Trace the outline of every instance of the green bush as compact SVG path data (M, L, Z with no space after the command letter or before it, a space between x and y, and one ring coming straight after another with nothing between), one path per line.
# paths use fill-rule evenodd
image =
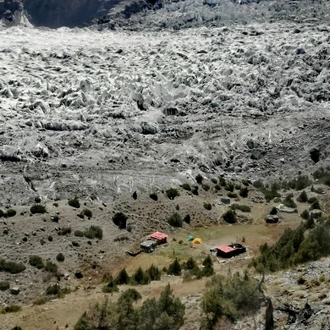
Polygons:
M181 186L184 190L191 191L191 188L189 184L187 183L182 184Z
M265 188L262 188L261 191L264 195L265 198L267 202L269 202L275 198L276 197L281 197L281 195L276 191L278 190L269 190Z
M1 314L12 313L21 311L21 307L17 305L10 305L6 307L1 310L0 311Z
M84 208L86 209L82 209L84 210L82 211L84 215L85 216L89 218L92 218L92 211L90 209Z
M273 206L270 212L270 215L276 215L278 213L278 209L274 206Z
M156 193L152 193L148 196L155 201L159 200L158 199L158 197Z
M166 190L166 194L169 199L174 200L175 197L180 196L180 195L177 189L173 188L169 188L171 189Z
M199 195L198 186L194 186L192 189L192 193L197 196Z
M262 181L261 180L257 180L253 182L253 186L258 189L263 189L264 187L264 185Z
M233 204L230 206L232 210L239 210L243 212L251 212L251 210L250 206L247 205Z
M298 177L288 182L290 188L292 189L301 190L306 188L311 185L312 182L311 181L307 175L299 175Z
M299 195L297 198L297 201L302 203L306 203L308 201L308 197L306 192L304 189Z
M215 184L219 183L217 182L219 181L215 178L211 178L211 182Z
M5 216L5 214L0 208L0 218Z
M46 290L46 295L57 295L59 294L61 290L60 285L56 284L53 285L49 286L48 286Z
M17 213L16 210L12 209L8 209L6 213L5 212L5 217L14 217L16 214Z
M188 224L190 224L191 220L191 218L189 214L188 214L184 217L183 221Z
M161 272L158 267L152 264L146 271L146 272L148 275L151 281L157 281L161 279Z
M200 174L198 174L195 178L197 183L200 184L202 184L203 180L203 176Z
M202 188L206 191L209 191L210 190L210 186L207 184L202 184Z
M208 277L213 275L214 273L213 262L210 256L208 255L203 261L203 266L204 266L202 270L202 275Z
M232 276L226 277L222 275L214 275L206 285L206 290L203 296L201 305L204 315L202 322L202 329L213 329L219 319L223 318L223 317L233 321L243 316L252 314L258 311L263 295L258 289L258 282L247 274L242 275L236 273Z
M108 283L108 284L103 287L102 290L103 293L109 293L118 292L119 290L115 281L112 277L111 275Z
M4 259L0 259L0 272L7 272L11 274L17 274L22 272L26 269L25 265L21 263L17 263L10 261L5 261Z
M57 254L56 259L58 262L64 262L65 258L63 254L62 253L58 253L60 254Z
M223 219L228 223L232 224L237 222L237 219L235 211L231 210L229 210L225 212L222 216Z
M74 208L80 208L80 203L78 199L76 198L68 200L68 205Z
M79 230L77 230L74 232L74 236L79 237L84 237L84 232Z
M232 192L228 192L227 195L229 198L236 198L239 196L237 194Z
M321 211L321 207L318 200L317 200L313 202L310 207L309 210L320 209Z
M218 184L217 183L214 187L216 191L220 191L221 190L221 186Z
M283 203L286 207L291 208L296 208L297 206L293 200L291 195L287 195L283 201Z
M46 209L45 206L38 204L34 204L36 205L31 206L30 211L33 214L42 214L46 213Z
M300 215L302 218L306 220L309 219L309 211L308 210L304 210Z
M243 185L248 186L249 186L249 181L246 179L242 179L241 181Z
M182 227L183 222L182 219L181 215L177 213L175 213L171 215L168 219L169 220L167 220L170 225L174 227Z
M58 266L54 263L48 260L47 261L45 267L44 265L44 270L51 273L55 275L57 274Z
M133 275L132 278L134 284L146 285L146 284L150 283L150 278L148 274L149 273L144 272L140 266Z
M172 275L180 276L181 274L181 266L177 258L169 265L169 266L167 270L167 274Z
M318 201L319 200L315 197L312 197L310 198L306 201L310 204L314 204L313 203Z
M102 229L98 226L93 226L92 224L86 231L85 229L84 236L87 238L92 239L96 238L98 239L102 239L103 237L103 233Z
M225 178L221 177L219 177L219 185L225 187L227 184Z
M226 187L225 185L225 190L230 191L228 192L233 192L235 187L233 183L227 183Z
M115 280L115 283L118 285L128 284L130 282L130 278L125 268L123 268L118 274Z
M239 194L241 197L246 198L248 197L248 193L249 191L247 187L244 187L240 189Z
M29 257L29 263L30 265L39 269L45 268L44 267L43 261L41 257L36 255L32 255L30 256Z
M121 212L116 212L118 213L115 213L112 219L113 223L119 227L119 229L125 229L126 227L126 223L128 218L125 214Z
M206 210L212 210L212 205L209 203L204 203L203 205Z
M10 287L10 283L6 281L1 281L0 284L0 291L5 291L9 289Z

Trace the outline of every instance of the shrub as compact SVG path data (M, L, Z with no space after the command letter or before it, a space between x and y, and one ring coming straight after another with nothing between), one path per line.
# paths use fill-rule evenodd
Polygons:
M0 291L5 291L9 289L10 287L10 283L6 281L2 281L1 283L0 281Z
M189 214L188 214L184 217L183 221L188 224L190 224L191 220L191 218Z
M204 267L202 271L202 275L208 277L213 275L214 273L213 262L210 256L207 256L203 261L203 263L202 263Z
M233 204L230 206L232 210L239 210L243 212L251 212L251 210L250 206L247 205Z
M202 299L201 306L205 316L203 320L203 326L207 329L213 329L219 319L224 317L232 321L244 315L254 313L259 309L262 296L262 294L258 289L258 282L254 279L250 278L247 273L241 276L238 272L231 276L225 277L222 275L214 275L206 285L206 290Z
M292 208L296 208L297 206L293 200L291 195L287 195L284 200L283 203L286 207Z
M58 235L64 236L70 234L71 234L72 230L71 227L68 226L60 228L59 232L58 230Z
M48 236L48 241L51 242L53 241L53 237L52 236Z
M244 187L240 189L239 194L240 196L244 198L248 197L248 191L249 191L247 187Z
M148 275L151 281L157 281L161 279L161 272L158 267L157 267L152 264L146 271L146 272Z
M8 209L5 215L5 217L14 217L16 214L17 213L16 210L12 209Z
M115 282L117 285L128 284L130 280L130 278L125 268L121 270L115 280Z
M60 254L57 254L56 259L58 262L64 262L65 258L63 254L62 253L58 253Z
M58 207L59 205L59 204L55 202L56 203L53 203L54 208L55 207Z
M231 210L229 210L223 214L222 217L226 222L232 224L237 222L237 219L235 211Z
M281 195L276 191L278 190L269 190L265 188L262 188L261 191L264 195L265 198L267 202L269 202L275 198L276 197L281 197Z
M89 229L85 230L84 235L87 238L92 239L96 238L98 239L102 239L103 237L103 233L102 229L98 226L90 226Z
M228 192L233 192L234 190L234 184L232 183L227 183L226 187L225 185L225 190L230 191Z
M195 178L197 183L200 184L202 184L203 180L203 176L200 174L198 174Z
M228 192L227 195L229 198L236 198L239 196L237 194L232 192Z
M195 195L199 195L198 186L194 186L192 190L192 193Z
M47 261L45 267L44 265L44 270L48 272L53 273L55 275L57 274L58 266L54 263L48 260Z
M304 210L300 215L303 219L307 220L309 218L309 214L308 210Z
M217 191L221 190L221 186L218 184L217 183L214 187L216 191Z
M202 187L205 191L209 191L210 187L208 184L202 184Z
M211 182L215 184L219 183L217 182L219 181L215 178L211 178Z
M3 217L4 217L5 213L0 209L0 218Z
M0 259L0 271L7 272L11 274L17 274L22 272L26 269L25 265L21 263L17 263L9 261L5 261L4 259Z
M180 206L177 204L175 208L178 212L180 210Z
M310 204L312 204L317 201L319 200L315 197L310 197L312 198L309 198L307 202Z
M74 236L79 237L84 237L84 232L79 230L77 230L74 232Z
M309 210L320 209L321 211L321 207L318 200L317 200L313 202L310 207Z
M242 179L241 181L243 185L248 186L249 186L249 181L246 179Z
M172 275L180 276L181 274L181 266L177 258L169 265L169 266L167 270L167 274Z
M176 213L173 214L168 218L168 222L171 226L176 227L182 227L183 222L181 217L180 214Z
M46 209L45 206L38 204L34 204L36 205L31 206L30 211L33 214L42 214L46 213Z
M10 305L4 308L0 311L1 314L10 313L12 313L17 312L21 310L21 307L17 305Z
M35 267L39 269L45 268L44 267L43 261L41 257L36 255L32 255L30 256L29 257L29 263L30 265Z
M276 215L278 212L277 208L274 206L273 206L270 212L270 215Z
M177 189L173 188L169 188L171 189L166 190L166 194L169 199L174 200L175 197L180 196L180 195Z
M80 208L80 203L78 199L76 198L68 200L68 205L74 208Z
M158 199L158 197L156 193L152 193L148 196L155 201L159 200Z
M225 178L223 177L219 177L219 185L225 187L227 183L226 182Z
M55 284L54 285L48 286L46 290L46 295L57 295L59 294L61 289L60 286L61 285Z
M141 267L139 267L134 274L133 273L132 279L134 283L144 285L150 283L150 278L148 274L143 271Z
M297 201L302 203L306 203L308 201L308 197L306 192L304 189L299 195L297 198Z
M181 186L184 190L191 191L191 188L189 184L187 183L182 184Z
M116 225L120 228L118 229L125 229L126 227L126 223L128 218L125 214L121 212L116 212L112 219L115 225Z
M257 180L253 182L253 186L258 189L264 188L264 185L262 181L261 180Z
M206 210L212 210L212 205L209 203L204 203L203 205Z
M84 208L82 212L84 215L85 216L89 218L93 217L92 216L92 211L86 208L85 209Z

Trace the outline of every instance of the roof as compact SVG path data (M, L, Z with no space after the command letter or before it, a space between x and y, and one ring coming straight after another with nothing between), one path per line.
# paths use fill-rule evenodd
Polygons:
M150 236L150 238L158 240L162 240L167 238L169 236L165 234L157 231L157 232L152 233Z
M227 245L223 245L218 247L217 248L217 249L222 251L223 252L227 253L231 252L235 250L234 248L230 247Z

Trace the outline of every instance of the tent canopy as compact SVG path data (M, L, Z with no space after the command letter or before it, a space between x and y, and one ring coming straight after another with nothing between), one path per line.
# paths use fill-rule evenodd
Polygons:
M203 241L199 238L195 238L193 241L194 244L201 244L202 242Z
M187 239L187 241L193 241L194 239L194 238L191 234Z

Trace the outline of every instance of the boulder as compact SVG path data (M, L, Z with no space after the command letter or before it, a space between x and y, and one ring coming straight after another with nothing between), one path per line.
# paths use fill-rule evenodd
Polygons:
M319 209L314 209L310 211L309 214L310 218L315 219L321 217L323 213L323 211Z
M279 217L276 215L267 215L265 219L266 223L278 223L279 221Z
M10 293L13 295L17 295L21 292L20 291L19 287L13 287L10 289Z
M222 203L227 205L231 203L231 201L229 197L222 197L221 200Z

